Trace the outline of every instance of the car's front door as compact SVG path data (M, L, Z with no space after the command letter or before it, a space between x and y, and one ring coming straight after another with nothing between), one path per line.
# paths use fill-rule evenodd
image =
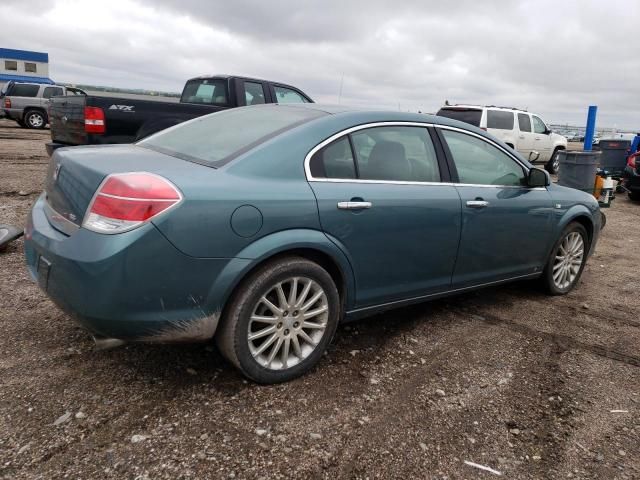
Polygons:
M364 125L357 130L334 139L312 154L307 165L307 175L318 202L321 225L326 234L345 251L352 265L356 282L355 307L361 307L426 295L449 289L457 252L460 230L460 199L455 187L441 180L448 180L448 171L440 168L430 133L425 126L389 125L368 128Z
M540 157L538 160L545 163L549 161L552 153L552 148L550 136L550 131L542 120L535 115L532 115L535 148L540 152Z
M531 188L526 186L526 168L507 152L483 137L467 132L442 127L440 131L452 163L453 175L457 175L456 187L462 200L462 228L459 252L453 277L453 288L460 288L541 273L549 246L552 224L552 200L546 188Z
M534 152L535 149L534 144L534 135L532 131L532 127L530 114L528 113L519 112L517 115L518 121L518 128L519 128L517 149L520 154L531 161L536 161L538 156Z

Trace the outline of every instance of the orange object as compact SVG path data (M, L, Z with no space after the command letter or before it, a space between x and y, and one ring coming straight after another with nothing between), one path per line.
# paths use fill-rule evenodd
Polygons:
M601 194L602 189L604 185L604 178L598 175L596 175L595 180L593 196L597 199L599 199Z

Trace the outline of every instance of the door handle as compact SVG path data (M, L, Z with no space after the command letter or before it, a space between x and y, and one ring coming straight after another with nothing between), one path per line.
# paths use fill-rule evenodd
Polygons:
M520 135L519 138L520 139L525 139L525 136L524 135Z
M343 210L355 210L368 209L372 207L372 203L365 201L346 201L344 202L338 202L337 208Z
M474 208L483 208L488 207L489 203L488 201L480 200L470 200L466 202L467 207Z

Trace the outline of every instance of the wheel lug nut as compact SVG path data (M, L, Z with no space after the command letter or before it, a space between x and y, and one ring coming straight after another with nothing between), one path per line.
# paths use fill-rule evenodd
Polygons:
M293 326L295 327L293 328L298 328L299 326L299 322L294 322Z
M288 316L289 312L288 311L284 311L283 315L286 316Z
M285 329L284 333L285 335L289 335L289 330L287 329Z
M298 311L294 311L293 314L294 317L298 316L299 311L298 313Z
M278 329L282 328L283 325L282 322L281 322L277 324L277 327Z

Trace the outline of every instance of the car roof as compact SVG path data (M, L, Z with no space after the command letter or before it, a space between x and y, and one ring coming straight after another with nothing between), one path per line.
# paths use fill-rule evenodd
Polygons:
M210 79L220 79L227 80L231 78L237 78L242 80L260 82L273 83L271 84L281 85L286 87L290 87L296 90L301 90L300 88L278 81L262 79L253 77L248 77L240 75L220 74L213 74L209 75L202 75L188 79L187 82L195 80Z
M486 108L487 109L497 110L504 111L512 111L524 113L531 113L526 110L527 109L523 109L512 107L489 105L484 106L480 105L462 104L457 104L453 105L445 105L440 109L453 109L451 110L460 109L477 109L481 110Z

